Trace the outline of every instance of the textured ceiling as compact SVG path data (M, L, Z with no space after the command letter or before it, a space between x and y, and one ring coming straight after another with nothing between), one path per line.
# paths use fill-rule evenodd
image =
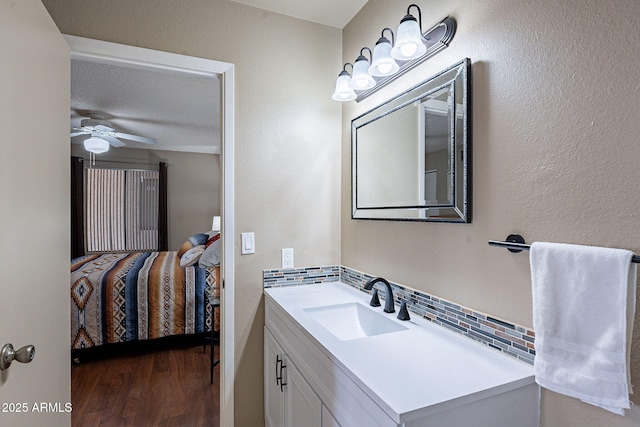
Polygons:
M71 60L71 127L79 127L81 118L86 118L89 112L99 112L105 114L112 127L119 132L155 138L158 142L153 148L158 150L181 151L207 153L219 153L220 139L220 83L216 78L137 69L108 64L76 60ZM131 148L149 148L149 145L122 140ZM72 143L82 143L87 136L82 135L71 139Z

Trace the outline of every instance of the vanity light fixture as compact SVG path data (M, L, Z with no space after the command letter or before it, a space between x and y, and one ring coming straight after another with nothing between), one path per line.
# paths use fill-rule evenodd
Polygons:
M103 139L93 136L84 140L84 148L91 153L96 154L100 154L105 152L109 150L109 143Z
M353 68L353 64L349 63L344 64L342 72L340 72L336 81L336 85L334 93L332 96L332 99L338 101L350 101L356 99L356 95L350 84L351 82L351 76L347 70L346 72L346 66L349 65Z
M371 76L384 77L393 74L399 70L399 66L396 61L391 55L391 50L394 43L394 33L389 27L382 29L381 36L376 43L373 52L371 65L368 71ZM391 42L383 35L387 29L391 34Z
M418 58L426 52L426 48L422 34L421 10L416 4L411 4L407 10L407 14L403 17L396 33L397 37L396 43L391 50L391 55L398 60L406 61ZM417 8L419 23L414 16L410 14L410 9L413 7Z
M456 22L453 18L447 17L422 34L421 9L415 4L411 4L407 9L407 13L402 19L394 38L394 32L389 28L384 28L372 52L368 47L363 47L354 64L346 63L336 82L336 88L332 97L335 101L360 101L443 49L447 47L455 34ZM346 70L346 65L352 65L353 78ZM411 13L411 8L416 8L418 13L418 20ZM363 54L365 50L369 50L370 62ZM391 34L391 41L384 35L386 30Z
M350 83L350 87L355 90L365 90L374 87L376 83L373 77L369 74L370 62L363 54L363 52L368 49L370 57L372 57L372 52L368 47L364 47L360 50L360 54L353 65L353 75Z

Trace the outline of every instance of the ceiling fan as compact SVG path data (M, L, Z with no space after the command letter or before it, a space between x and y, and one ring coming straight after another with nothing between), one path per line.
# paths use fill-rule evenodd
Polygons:
M80 127L73 127L70 136L71 138L82 135L90 135L90 137L84 140L84 148L94 154L99 154L108 151L110 145L114 147L122 147L126 145L121 139L149 144L155 144L158 142L153 138L117 132L106 119L106 115L98 112L89 112L87 118L81 120Z

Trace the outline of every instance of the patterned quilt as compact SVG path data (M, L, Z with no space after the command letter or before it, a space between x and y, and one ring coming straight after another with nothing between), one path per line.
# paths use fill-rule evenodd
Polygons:
M202 333L211 329L211 308L206 303L205 286L215 286L216 269L203 269L196 266L180 268L180 259L174 251L164 252L146 252L88 255L71 261L71 345L73 350L120 342L151 339L175 335Z

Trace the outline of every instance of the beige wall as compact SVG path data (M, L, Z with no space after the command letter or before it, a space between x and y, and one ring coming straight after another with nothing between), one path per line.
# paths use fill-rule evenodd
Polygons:
M121 147L96 156L99 160L116 160L134 162L145 162L156 165L161 161L169 164L168 177L168 218L169 250L178 250L184 241L193 234L210 230L213 216L220 215L220 199L221 179L220 156L216 154L209 154L156 150L144 150ZM145 170L148 166L132 164L102 163L96 162L97 167L119 167ZM81 144L71 144L71 155L88 158L88 154Z
M169 210L168 214L169 242L169 250L178 250L188 237L196 233L211 230L213 215L220 215L220 201L221 179L220 156L211 154L164 152L159 156L164 156L169 164L168 175L168 200Z
M489 239L504 239L510 233L519 232L529 241L552 241L626 248L640 254L640 228L637 219L640 198L636 193L639 176L640 152L638 148L640 98L638 78L640 1L628 0L612 3L593 0L484 1L454 0L446 1L420 0L426 27L449 15L455 18L459 26L450 47L391 85L359 104L349 103L343 108L342 227L342 264L445 298L526 326L532 325L530 270L526 253L517 255L486 245ZM473 88L473 224L412 223L350 220L349 207L349 123L352 118L466 56L472 60ZM396 28L410 1L370 0L343 32L343 62L354 60L362 46L372 46L385 26ZM542 395L543 426L631 426L640 424L640 411L634 409L624 418L545 390ZM633 383L640 388L640 316L636 316L632 359Z
M236 244L235 296L236 366L236 426L258 426L263 423L262 374L263 336L262 269L280 267L280 248L295 248L295 265L327 265L340 263L340 198L340 105L331 100L335 79L341 68L341 30L335 29L221 0L194 0L186 2L147 0L43 0L45 6L63 33L228 62L235 64L235 205L236 243L240 240L239 232L255 231L256 254L242 256Z

